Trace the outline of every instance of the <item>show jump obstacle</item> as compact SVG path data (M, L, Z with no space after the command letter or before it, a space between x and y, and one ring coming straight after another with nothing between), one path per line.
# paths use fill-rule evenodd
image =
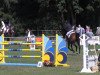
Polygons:
M96 40L92 40L91 38L84 34L81 36L80 35L80 39L82 43L83 47L83 67L81 71L81 73L94 73L94 71L92 71L92 68L96 66L97 64L97 58L98 58L96 53L96 49L94 49L95 53L94 51L95 55L89 55L90 50L89 50L88 46L91 45L95 44L96 43L98 42ZM94 41L96 42L93 42ZM95 70L95 72L96 72L96 71Z
M56 45L55 58L55 66L59 66L57 65L64 66L69 66L67 63L67 58L68 48L66 46L66 42L62 37L57 34L56 35Z
M4 40L4 35L0 36L0 65L16 66L31 66L42 67L43 65L42 63L46 60L47 60L54 63L55 66L69 66L67 63L67 56L68 48L66 47L66 43L64 39L60 36L57 34L56 35L56 41L55 46L56 44L56 49L54 49L51 39L50 41L48 37L46 37L43 33L42 35L42 42L38 43L40 42L36 43L38 42L33 43L35 42L29 43L20 42L8 41L8 42ZM6 63L5 58L32 58L30 57L35 58L40 58L42 59L38 62L36 63L38 64L33 64L19 63ZM36 55L32 56L22 55L17 56L13 55L5 55L5 51L40 51L41 53L41 55L39 56L34 56ZM7 49L6 50L5 45L31 45L29 44L33 45L31 44L36 45L37 45L37 44L42 46L42 49L37 49L33 50L27 49Z

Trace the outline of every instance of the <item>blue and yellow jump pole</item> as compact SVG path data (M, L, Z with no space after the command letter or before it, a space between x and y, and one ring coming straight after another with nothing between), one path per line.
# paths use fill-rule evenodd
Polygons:
M42 62L44 62L46 60L52 62L54 62L54 49L52 43L52 41L48 39L50 38L46 37L43 33L42 35L42 41L43 39L42 46Z
M0 50L0 59L0 64L5 63L5 58L2 58L1 56L5 56L4 51ZM4 34L2 34L0 38L0 43L4 42ZM4 49L4 45L0 45L0 49Z
M67 66L65 67L69 66L67 63L67 58L68 48L66 47L67 45L66 46L66 41L60 36L57 34L56 35L56 46L55 59L55 66Z

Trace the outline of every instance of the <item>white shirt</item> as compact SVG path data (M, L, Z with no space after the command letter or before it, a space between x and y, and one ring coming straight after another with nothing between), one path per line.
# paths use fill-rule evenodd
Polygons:
M30 35L30 31L28 31L28 37L32 36Z
M3 21L1 21L2 25L2 28L0 29L4 29L5 27L5 25Z

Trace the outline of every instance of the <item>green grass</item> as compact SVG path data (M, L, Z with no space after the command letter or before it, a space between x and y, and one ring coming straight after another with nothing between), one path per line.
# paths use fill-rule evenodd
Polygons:
M13 66L0 66L0 75L99 75L100 73L100 72L95 73L91 74L90 72L90 74L84 73L80 73L80 72L82 68L82 63L83 65L82 60L83 60L82 57L82 50L80 55L75 54L71 54L73 53L69 51L68 56L68 62L67 63L71 66L69 67L61 67L63 66L55 67L43 67L39 68L35 67L23 67L19 66L21 67L15 66L17 67ZM16 59L18 58L14 59L10 58L6 58L6 61L9 62L20 62L33 63L37 61L39 59L31 58L24 58ZM13 54L11 55L15 54L13 55L27 54L28 55L29 54L30 55L37 54L39 53L27 52L6 52L6 54Z

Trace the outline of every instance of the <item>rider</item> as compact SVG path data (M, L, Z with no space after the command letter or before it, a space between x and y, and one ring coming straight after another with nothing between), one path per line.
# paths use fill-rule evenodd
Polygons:
M77 33L81 34L80 35L80 36L85 33L85 29L79 24L77 29Z

